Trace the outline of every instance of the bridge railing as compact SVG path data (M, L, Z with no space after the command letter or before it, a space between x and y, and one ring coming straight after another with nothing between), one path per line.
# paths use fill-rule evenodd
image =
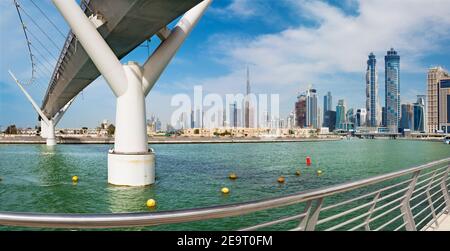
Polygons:
M195 209L149 213L93 214L45 214L0 212L0 225L34 227L65 228L108 228L152 226L191 222L202 222L208 220L232 217L244 217L239 221L242 226L233 230L294 230L301 231L324 230L328 231L335 230L425 230L438 227L443 218L447 216L450 210L449 186L450 158L447 158L404 170L321 189L313 190L276 198L230 205ZM264 213L264 217L254 217L248 221L245 216ZM279 210L275 214L272 210Z

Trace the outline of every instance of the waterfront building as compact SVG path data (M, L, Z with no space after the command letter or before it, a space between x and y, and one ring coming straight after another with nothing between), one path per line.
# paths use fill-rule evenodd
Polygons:
M445 78L447 79L441 79L439 82L439 94L438 109L439 125L439 129L445 133L450 133L450 78Z
M400 116L400 57L392 47L387 53L385 57L385 118L385 122L384 126L390 129L391 132L398 132Z
M353 108L349 108L351 109L347 110L346 115L346 121L349 123L355 124L355 115L354 110Z
M413 105L411 104L402 104L401 107L401 116L400 127L402 130L403 132L405 129L409 129L412 130L413 128L414 118L414 114Z
M250 73L248 65L247 67L247 72L246 91L246 96L244 104L244 126L247 128L253 128L257 127L254 120L254 104L252 104L252 101L250 97L251 93L250 78Z
M382 116L381 125L380 123L381 127L386 127L387 121L387 114L386 107L382 107Z
M376 65L376 58L374 54L370 52L369 58L367 62L366 83L366 99L367 121L367 125L370 127L375 127L379 126L379 109L378 86L378 79Z
M191 110L191 119L190 124L191 124L190 128L195 128L195 114L193 110Z
M413 116L414 120L413 125L413 131L420 132L425 132L425 112L426 102L424 97L420 95L418 95L417 102L413 104Z
M429 69L428 73L427 84L427 104L426 113L427 129L429 133L433 133L439 131L439 105L438 101L439 97L439 86L441 79L446 79L450 77L449 73L445 71L442 67L434 67Z
M286 121L287 121L286 123L286 127L287 129L291 129L295 127L295 113L293 112L291 112L287 118Z
M315 127L320 129L321 128L323 124L322 117L322 113L320 107L317 107L317 127Z
M247 128L240 127L236 128L205 128L183 129L181 132L182 136L187 137L210 137L219 136L237 138L255 138L264 137L268 135L274 135L274 129L268 128ZM318 134L318 130L314 129L306 128L294 128L290 129L286 128L277 128L275 136L283 138L307 138L320 136Z
M346 108L345 101L342 99L338 101L338 105L336 107L336 129L343 130L345 130L346 116Z
M355 120L355 127L364 127L366 124L366 119L367 113L365 108L359 108L356 113Z
M238 113L237 104L235 101L235 103L230 105L230 122L229 120L230 127L236 128L237 126L238 128Z
M336 127L336 111L329 110L325 113L324 118L324 127L328 127L330 132L334 131Z
M327 95L324 96L324 100L323 113L323 122L324 124L325 122L325 116L327 112L327 111L331 110L329 111L333 110L332 97L331 92L328 92ZM326 127L325 124L322 125Z
M309 88L306 92L306 106L307 110L306 119L306 127L313 128L319 128L318 119L318 102L317 93L316 89Z
M305 94L300 94L297 99L297 101L295 104L295 126L301 128L307 127L306 126L306 121L307 107L306 102L307 104L307 99Z

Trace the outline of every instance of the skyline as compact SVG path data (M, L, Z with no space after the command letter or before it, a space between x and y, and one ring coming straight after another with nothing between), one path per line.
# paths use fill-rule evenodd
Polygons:
M418 94L426 94L426 73L431 66L438 65L449 68L449 60L444 57L450 53L450 31L438 27L450 27L450 19L446 14L450 9L439 1L429 3L404 1L381 1L374 3L348 1L344 3L283 0L277 3L255 0L249 8L249 0L216 1L182 48L147 100L147 114L157 114L165 124L176 107L170 107L171 96L180 93L192 94L194 85L203 84L206 93L244 93L246 80L245 66L250 65L252 72L252 89L256 93L280 93L280 115L284 119L293 109L297 94L312 83L317 90L319 98L318 103L322 104L324 95L329 91L337 99L345 99L348 107L363 108L365 87L364 73L366 56L372 51L380 58L391 47L395 48L402 57L401 75L402 83L401 103L414 103ZM25 127L35 125L37 116L5 71L10 68L24 80L29 67L23 35L12 4L3 2L0 29L2 39L0 87L0 125L5 126L12 123ZM104 119L114 121L115 103L103 79L98 79L80 95L61 122L61 127L95 126ZM122 61L134 60L138 61L147 56L147 49L138 48ZM39 104L43 96L42 87L32 86L28 89ZM45 1L48 10L59 25L65 26L58 13ZM269 23L260 17L273 9L273 16L281 22ZM379 85L384 86L384 67L378 66ZM389 17L389 6L395 9L397 17ZM386 13L384 18L372 20L371 16ZM383 103L384 88L379 88L379 99ZM359 35L365 38L347 39ZM341 29L340 33L334 32L332 28ZM417 16L411 19L408 15ZM12 38L6 41L4 37Z

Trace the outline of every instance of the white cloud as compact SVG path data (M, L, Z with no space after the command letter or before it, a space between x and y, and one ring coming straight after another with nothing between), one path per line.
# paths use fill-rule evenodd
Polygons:
M203 83L209 90L225 93L243 89L245 81L244 66L249 63L252 67L253 82L257 85L256 89L290 95L287 102L292 102L291 97L295 96L295 92L311 83L320 88L327 87L342 95L344 90L356 90L361 91L360 99L363 100L364 78L367 56L373 50L377 56L380 79L380 89L383 85L383 73L384 56L389 48L394 47L402 57L402 72L424 72L426 66L420 60L429 53L437 53L442 49L447 49L450 36L450 4L448 0L435 0L429 1L409 0L350 1L346 4L358 7L357 14L348 15L341 9L321 1L297 0L285 0L291 5L291 9L311 22L307 25L300 25L286 29L278 33L262 35L252 38L235 38L217 35L211 41L211 51L216 51L215 55L223 65L231 66L231 73L225 76L195 81ZM341 74L361 74L360 83L355 83L354 78L346 80ZM234 1L228 8L249 3L246 1ZM357 96L354 92L347 95Z
M261 1L257 0L233 0L229 5L224 8L211 8L211 10L210 10L213 14L217 14L222 15L228 17L237 17L246 18L254 16L258 14L258 9L261 5Z

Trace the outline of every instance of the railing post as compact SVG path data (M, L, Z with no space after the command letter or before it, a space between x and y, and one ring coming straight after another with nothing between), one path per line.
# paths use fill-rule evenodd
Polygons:
M311 216L310 219L309 219L305 229L307 231L314 231L318 220L321 209L323 202L323 198L319 198L316 203L316 207L315 207Z
M446 183L450 170L450 165L449 165L446 171L443 176L441 184L441 188L444 198L446 204L446 208L448 215L450 212L450 200L449 191L447 185L447 181Z
M417 230L410 205L410 200L415 188L420 172L420 170L414 173L413 176L412 180L409 184L409 189L406 191L405 196L401 203L402 205L400 209L403 215L403 219L406 224L404 228L408 231L415 231Z
M438 170L435 170L432 175L431 179L426 189L426 194L428 202L430 206L431 211L433 219L435 219L435 221L437 217L431 196L430 189L432 185L435 180L436 175L437 171ZM444 174L443 179L445 176ZM437 225L437 222L436 223Z
M305 207L304 212L305 215L301 221L297 229L300 231L303 230L305 230L307 223L309 219L309 217L311 210L312 204L312 200L308 201Z
M366 231L370 231L371 230L370 227L370 219L376 206L378 200L381 194L381 192L378 192L375 196L373 200L373 204L369 210L369 214L365 221L366 225L365 223L365 229Z

